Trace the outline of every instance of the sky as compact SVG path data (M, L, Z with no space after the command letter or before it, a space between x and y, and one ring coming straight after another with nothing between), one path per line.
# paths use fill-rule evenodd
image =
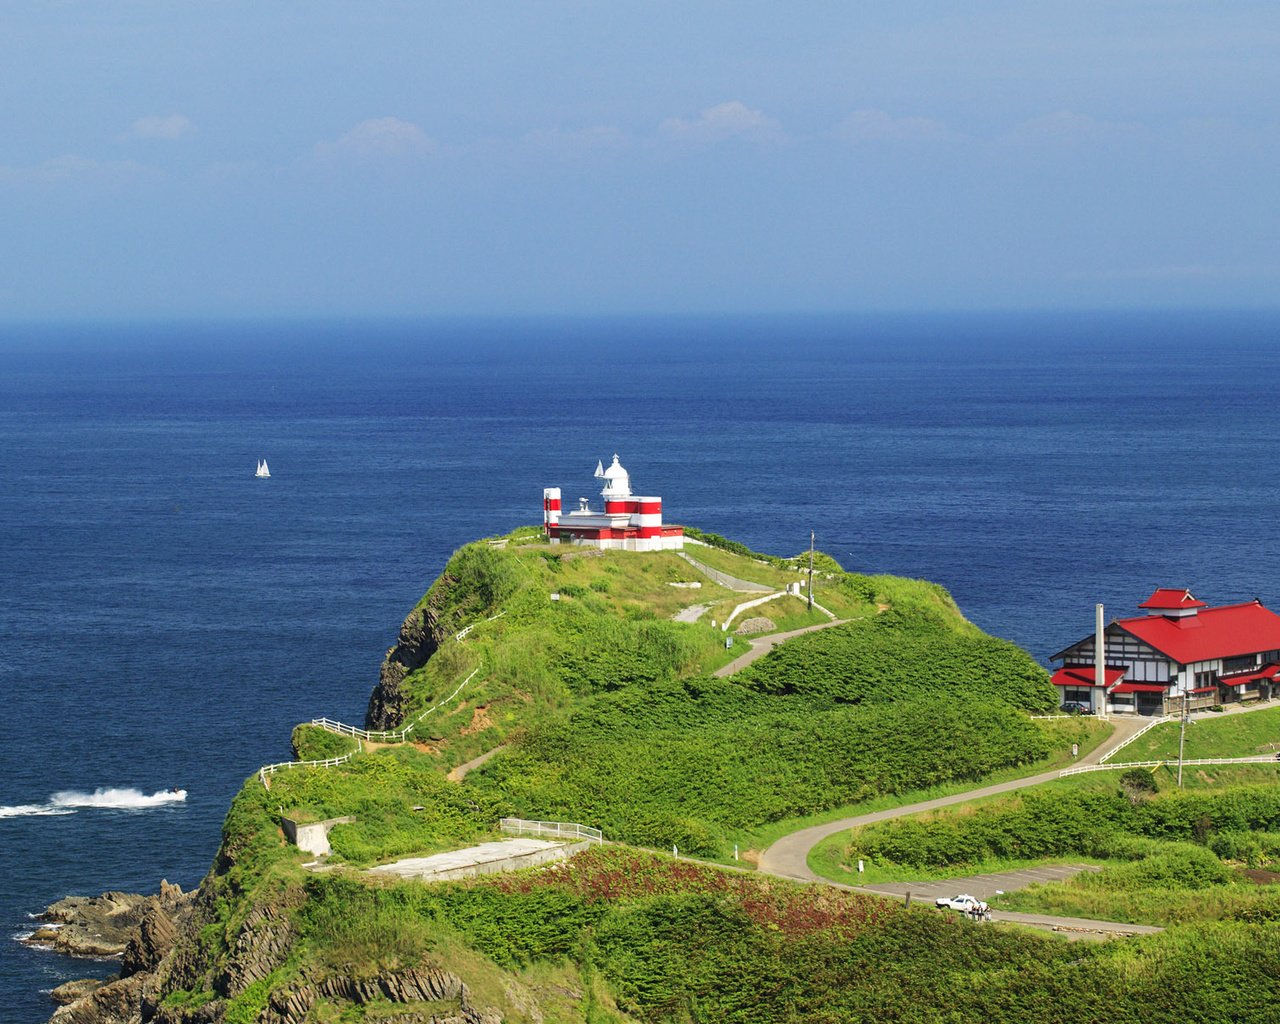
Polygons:
M2 0L0 12L0 320L157 317L493 315L1150 307L1272 307L1280 304L1280 3L1243 0L1000 0L864 2L431 2L195 2Z

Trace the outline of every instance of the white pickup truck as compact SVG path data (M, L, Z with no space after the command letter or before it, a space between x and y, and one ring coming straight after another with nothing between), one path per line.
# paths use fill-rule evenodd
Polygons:
M935 900L937 908L947 908L967 913L987 914L989 908L987 904L971 895L961 894L953 897L940 897Z

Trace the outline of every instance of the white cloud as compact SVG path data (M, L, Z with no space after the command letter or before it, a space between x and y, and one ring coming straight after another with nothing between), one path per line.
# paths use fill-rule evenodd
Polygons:
M895 117L884 111L876 109L859 109L845 117L834 130L835 137L854 142L897 141L940 141L958 137L944 123L928 118L911 116Z
M73 154L67 154L32 165L20 167L0 165L0 185L34 185L90 182L114 186L159 176L155 170L134 161L100 161Z
M364 162L396 160L426 156L436 151L439 147L420 127L410 122L389 116L361 121L335 141L318 143L314 152L320 160L349 159Z
M165 116L149 116L140 118L134 121L124 138L173 141L189 134L194 130L194 123L184 115L175 113Z
M780 142L785 138L779 123L759 110L750 108L740 101L732 100L706 109L695 119L670 118L663 121L658 128L660 136L671 139L699 143L713 143L735 138L758 143Z

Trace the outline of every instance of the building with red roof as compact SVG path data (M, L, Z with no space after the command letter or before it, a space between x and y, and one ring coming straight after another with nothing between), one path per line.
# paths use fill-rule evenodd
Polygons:
M543 528L549 542L555 544L564 543L598 548L637 551L682 550L684 541L683 527L663 524L662 499L656 496L637 496L632 493L630 476L615 453L607 470L599 461L594 474L595 478L604 481L601 495L604 500L603 511L593 510L587 498L580 498L576 509L566 512L562 508L561 489L544 488Z
M1212 608L1185 589L1160 588L1138 606L1148 614L1113 620L1103 631L1104 677L1099 687L1096 672L1096 635L1090 635L1051 657L1063 665L1053 674L1053 682L1062 688L1062 700L1084 703L1093 710L1155 714L1177 711L1186 700L1197 706L1269 697L1280 676L1280 617L1255 600Z

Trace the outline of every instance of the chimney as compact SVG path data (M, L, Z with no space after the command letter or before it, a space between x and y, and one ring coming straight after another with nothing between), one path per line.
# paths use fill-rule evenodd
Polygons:
M1095 644L1095 685L1098 695L1098 705L1095 709L1095 714L1105 718L1107 700L1105 684L1106 680L1105 668L1106 664L1105 629L1104 607L1102 603L1096 603Z

